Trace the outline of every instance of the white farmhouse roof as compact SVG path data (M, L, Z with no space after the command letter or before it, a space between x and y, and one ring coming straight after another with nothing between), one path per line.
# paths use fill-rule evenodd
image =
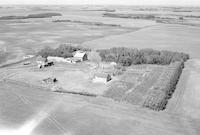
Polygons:
M81 51L76 51L74 55L74 57L83 58L86 53L87 52Z

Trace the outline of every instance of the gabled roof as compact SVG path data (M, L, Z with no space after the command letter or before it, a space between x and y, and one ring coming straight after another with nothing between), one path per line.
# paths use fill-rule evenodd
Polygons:
M74 57L79 57L80 58L85 57L83 56L87 53L83 51L77 51L74 53Z

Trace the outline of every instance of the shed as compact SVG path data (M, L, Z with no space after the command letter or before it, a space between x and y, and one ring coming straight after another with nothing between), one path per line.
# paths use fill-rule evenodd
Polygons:
M110 81L112 79L110 74L102 73L97 73L99 74L95 74L93 80L94 83L106 83Z
M78 60L83 61L88 60L87 53L83 51L79 51L81 50L77 51L74 53L74 58L76 59L80 59Z

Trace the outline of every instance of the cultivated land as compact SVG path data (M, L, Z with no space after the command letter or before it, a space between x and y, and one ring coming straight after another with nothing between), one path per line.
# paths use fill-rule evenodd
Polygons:
M141 29L141 30L134 32L120 35L116 36L111 36L100 39L95 40L86 42L84 44L91 47L96 48L107 48L119 46L123 45L124 47L141 48L152 48L150 47L157 49L164 50L181 51L189 53L192 57L198 57L199 59L199 53L200 47L199 49L200 40L198 37L199 32L200 34L200 27L185 26L173 24L169 25L169 24L166 25L160 24L158 25Z
M0 8L0 16L26 16L30 14L53 12L62 14L63 15L50 18L37 18L6 20L0 20L0 47L5 48L9 55L6 62L1 63L0 65L9 64L0 68L0 134L5 135L15 134L18 135L65 135L87 135L91 134L96 135L128 135L133 134L142 135L198 135L200 132L200 94L199 90L200 72L199 37L200 33L199 22L200 8L150 7L119 7L109 6L105 8L100 6L92 7L82 6L78 7L74 6L29 6L25 7L21 6L8 6ZM169 100L165 110L157 112L143 107L143 103L150 89L162 73L167 66L151 65L136 65L128 67L126 71L121 75L117 76L110 82L106 84L96 84L91 81L92 75L97 69L102 70L93 65L89 62L85 62L78 64L70 64L56 63L54 66L42 69L38 69L33 57L30 65L23 65L22 57L26 54L33 54L42 48L47 45L55 48L62 43L72 43L84 45L93 49L117 47L144 48L150 48L164 50L182 51L190 54L191 59L186 62L175 91ZM155 14L158 16L162 15L166 18L175 16L175 20L169 19L171 22L158 22L154 19L138 19L111 17L106 17L102 15L105 13L128 14ZM59 80L57 85L63 88L61 93L50 91L52 86L42 83L42 80L49 77L55 77ZM71 93L80 93L80 92L94 95L98 97L76 95ZM180 17L184 17L183 24L176 20ZM71 20L63 22L53 22L56 20ZM11 64L22 59L22 63Z

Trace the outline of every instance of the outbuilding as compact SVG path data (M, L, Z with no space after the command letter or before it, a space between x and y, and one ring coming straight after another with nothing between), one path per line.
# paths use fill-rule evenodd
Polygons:
M94 83L106 83L110 81L112 79L110 74L102 73L97 73L99 74L95 74L93 80Z
M74 53L74 58L78 60L83 61L88 60L88 57L86 52L84 51L79 51L81 50L77 51Z
M48 61L61 62L67 62L67 60L65 58L61 57L48 56L47 59Z

